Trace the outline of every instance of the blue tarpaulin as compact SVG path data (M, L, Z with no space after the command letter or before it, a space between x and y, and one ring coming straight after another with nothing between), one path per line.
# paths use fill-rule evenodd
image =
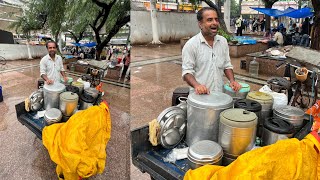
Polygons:
M74 44L75 46L84 47L92 47L96 46L96 42L91 42L82 44L78 43L71 43Z
M291 8L290 7L283 11L275 9L265 8L257 8L251 7L251 9L253 9L269 16L278 17L285 16L293 18L302 18L309 17L313 15L312 9L310 8L295 9Z

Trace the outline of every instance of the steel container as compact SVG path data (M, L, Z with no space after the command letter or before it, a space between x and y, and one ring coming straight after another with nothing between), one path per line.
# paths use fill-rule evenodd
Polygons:
M261 114L262 107L260 103L256 101L248 99L238 99L240 100L236 100L234 104L234 108L239 108L244 109L248 111L253 112L257 115L258 119L258 123L259 125L259 121L262 119ZM255 134L259 137L261 137L261 134L259 134L259 126L257 126L257 134Z
M52 108L47 110L46 111L44 115L45 124L48 125L49 125L60 122L62 117L62 114L60 110L56 108Z
M245 99L247 95L250 91L250 85L245 83L240 82L239 84L242 86L241 89L237 92L233 91L228 82L226 85L225 83L224 88L224 93L225 93L231 96L234 100L234 101L240 99Z
M194 93L189 94L187 101L187 127L186 138L186 142L190 147L194 143L203 140L210 140L218 142L219 120L219 113L226 109L232 108L233 104L232 102L233 100L231 96L224 93L218 92L212 92L208 95L198 95Z
M65 91L66 86L63 84L56 82L53 84L49 84L51 85L46 84L43 86L44 98L44 109L47 110L52 108L56 108L59 109L59 106L60 94Z
M216 165L221 165L222 161L223 153L223 151L221 147L218 143L208 140L203 140L195 143L189 147L187 156L188 158L188 163L192 170L207 164Z
M63 115L67 116L71 116L76 108L77 108L79 97L76 93L70 92L64 92L60 94L60 109L63 114Z
M71 85L79 88L79 94L82 94L83 93L84 85L82 82L79 82L75 81L71 83Z
M285 120L278 117L273 117L266 119L264 123L264 127L262 137L262 145L264 146L276 143L278 140L291 138L292 137L295 130L294 125L291 123Z
M90 95L91 96L95 99L98 97L99 93L99 91L97 89L90 87L86 89L84 89L84 94Z
M256 101L260 103L262 107L261 110L261 118L258 119L257 133L258 137L261 137L262 133L263 125L264 120L269 117L272 117L272 111L273 101L273 97L270 95L266 93L255 91L251 92L249 92L246 99L248 99Z
M92 96L86 94L82 94L80 97L80 105L79 110L84 110L92 106L93 106L93 104L95 100Z
M293 124L295 128L295 132L297 132L301 129L303 125L304 115L305 114L303 110L296 107L290 106L279 106L281 107L276 107L273 111L273 115L274 117L278 117L282 119L286 120Z
M232 157L236 157L252 149L254 145L256 136L257 117L255 113L238 108L233 109L229 109L224 111L220 113L219 134L219 144L223 147L224 154L228 155Z

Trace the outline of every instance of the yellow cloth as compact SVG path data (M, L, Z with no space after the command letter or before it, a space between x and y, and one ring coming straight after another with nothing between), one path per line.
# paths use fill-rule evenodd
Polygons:
M239 180L302 180L313 180L320 179L319 153L320 147L319 143L313 135L309 134L306 138L300 141L294 138L286 140L281 140L274 144L256 149L248 152L240 156L232 163L228 166L224 167L223 166L207 165L194 170L189 170L185 175L184 180L213 180L217 179L222 180L230 180L234 179Z
M102 103L98 106L93 106L85 110L80 111L75 114L65 123L60 123L47 126L43 129L42 136L44 146L48 149L49 154L51 158L57 165L57 170L58 178L62 173L65 180L78 180L79 176L85 178L89 177L98 173L102 173L104 171L106 158L106 147L111 135L111 120L108 106L104 103Z

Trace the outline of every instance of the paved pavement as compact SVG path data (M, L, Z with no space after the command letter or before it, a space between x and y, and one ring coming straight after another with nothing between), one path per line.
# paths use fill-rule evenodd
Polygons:
M37 138L32 132L18 121L16 116L15 105L21 102L32 93L36 89L39 76L39 59L34 60L30 60L8 61L5 66L0 66L0 84L2 87L4 101L0 103L0 109L2 113L0 113L0 140L1 144L0 149L1 154L0 159L0 179L12 180L23 179L31 179L35 180L46 179L57 179L55 171L56 165L52 162L46 149L42 144L42 141ZM103 174L94 176L88 179L129 179L130 173L130 145L129 134L130 122L129 118L130 104L130 89L125 87L117 86L108 83L104 83L102 88L106 92L103 98L109 102L112 121L112 127L111 138L107 146L107 154L106 167ZM72 76L75 80L75 76Z
M177 87L186 86L188 85L181 79L181 49L180 44L167 44L163 45L141 46L133 46L132 51L131 78L131 105L130 109L131 119L131 130L144 126L154 119L167 107L171 106L172 94ZM244 58L232 58L231 61L234 66L235 78L239 81L248 83L251 87L252 90L257 90L264 84L266 84L266 80L268 77L259 75L259 77L255 78L250 77L246 71L240 68L240 60ZM149 175L142 172L131 164L131 179L145 180L150 179Z

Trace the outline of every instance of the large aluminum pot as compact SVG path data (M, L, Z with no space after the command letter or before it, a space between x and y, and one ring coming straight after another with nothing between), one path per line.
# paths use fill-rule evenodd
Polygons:
M266 119L264 123L264 127L262 137L262 145L264 146L276 143L278 140L291 138L292 137L295 130L294 125L289 122L283 119L276 117L273 117Z
M273 111L273 115L274 117L278 117L282 119L286 120L293 124L295 128L295 132L297 132L301 129L303 125L304 115L305 114L303 110L299 108L291 106L279 106L281 107L276 107Z
M254 145L256 136L256 127L258 123L257 117L255 113L243 109L237 108L229 109L224 111L220 113L219 134L219 143L223 149L225 154L230 155L233 157L236 157L252 149Z
M84 110L92 106L93 106L93 104L95 100L93 97L87 94L82 94L80 97L80 106L79 108L80 110Z
M194 93L189 94L187 101L187 125L186 142L190 147L194 143L203 140L209 140L213 141L218 142L219 120L219 116L222 111L226 109L232 108L233 105L232 101L233 101L232 97L226 94L219 92L212 92L208 95L198 95Z
M82 94L84 88L84 84L81 82L80 82L75 81L71 83L71 85L79 88L79 94Z
M272 117L272 111L273 101L273 97L270 95L266 93L255 91L248 93L247 98L248 99L256 101L260 103L262 107L261 112L261 118L258 119L257 136L260 137L261 137L262 133L263 125L264 120L270 117Z
M76 108L77 108L79 97L76 93L70 92L64 92L60 94L60 109L64 116L71 116Z
M208 140L203 140L193 144L190 148L189 146L187 157L188 157L188 163L192 170L202 166L207 164L216 165L221 165L223 155L223 151L221 147L218 143Z
M60 122L62 117L62 114L60 110L55 108L53 108L46 110L46 111L44 115L45 124L48 125L49 125Z
M53 84L49 84L51 85L46 84L43 86L44 98L44 109L47 110L52 108L56 108L59 109L59 106L60 94L65 91L66 86L63 84L56 82Z

